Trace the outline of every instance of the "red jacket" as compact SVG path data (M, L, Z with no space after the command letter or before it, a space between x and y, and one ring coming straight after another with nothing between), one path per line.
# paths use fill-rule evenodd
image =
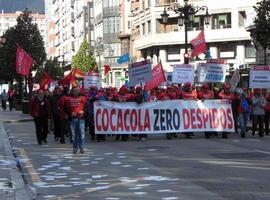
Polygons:
M212 90L208 90L210 91L204 92L202 91L198 92L198 98L202 100L213 99L214 99L214 92Z
M61 97L60 97L58 101L58 105L60 112L60 119L67 119L68 117L66 106L66 100L67 96L63 96Z
M66 97L65 102L68 114L71 117L83 117L84 115L84 111L86 107L86 98L83 96L69 96L71 97Z
M224 91L221 91L218 95L219 98L222 99L226 99L232 101L235 97L233 93L229 93L229 94L224 93Z
M182 98L188 100L197 100L197 92L194 90L190 92L182 91Z
M50 117L50 105L47 99L45 98L42 100L40 100L36 97L35 97L31 99L30 104L30 115L35 118L38 117L42 116L40 115L42 114L46 117ZM41 106L44 106L44 111L46 112L41 113Z

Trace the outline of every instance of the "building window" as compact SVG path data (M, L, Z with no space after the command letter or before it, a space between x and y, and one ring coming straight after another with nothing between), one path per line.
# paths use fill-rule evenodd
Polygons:
M212 29L216 29L231 28L231 13L225 13L223 14L216 14L212 16Z
M229 59L230 58L234 59L235 58L236 46L233 44L223 44L219 46L219 58Z
M128 21L128 29L132 28L131 27L131 21Z
M238 27L245 27L245 23L247 16L246 17L246 12L244 11L240 11L238 14L239 21L238 19L239 23L238 25L240 26Z
M245 48L245 58L255 58L256 56L256 49L250 44L248 45L246 45Z
M151 21L150 20L147 22L148 26L148 34L152 33L151 32Z
M142 26L142 35L145 35L145 23L143 23Z
M172 48L168 48L167 51L167 61L170 62L176 62L181 60L181 57L180 48L176 47L170 47Z

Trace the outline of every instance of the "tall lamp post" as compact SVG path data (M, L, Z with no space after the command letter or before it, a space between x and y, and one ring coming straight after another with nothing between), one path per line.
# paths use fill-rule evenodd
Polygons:
M163 24L167 24L168 22L169 14L166 12L171 10L179 14L178 20L178 24L179 26L183 26L184 24L185 28L184 30L185 32L185 46L184 63L187 64L188 64L189 60L188 49L188 32L187 27L189 23L192 23L195 15L197 13L201 10L206 10L206 12L204 16L203 14L204 20L206 25L209 25L210 17L211 17L208 12L208 7L206 6L198 7L197 5L196 7L188 3L188 0L184 0L184 4L182 5L178 3L177 3L170 5L165 5L164 10L164 11L161 15Z
M103 50L103 46L102 39L101 37L98 37L95 42L95 47L96 53L98 57L98 66L100 81L100 85L101 83L102 78L101 69L101 51Z

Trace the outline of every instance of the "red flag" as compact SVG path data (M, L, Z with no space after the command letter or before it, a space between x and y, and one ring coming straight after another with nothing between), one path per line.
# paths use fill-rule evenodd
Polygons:
M104 65L104 71L105 77L109 72L110 71L111 71L110 65Z
M194 57L200 55L202 53L206 52L207 50L207 48L205 40L204 31L202 30L198 36L192 40L191 41L192 47L193 45L192 57Z
M83 78L84 77L84 73L79 69L77 68L73 68L70 73L75 77L78 78Z
M69 85L72 81L76 80L74 76L73 77L72 73L70 73L64 77L60 80L57 82L61 85Z
M48 86L53 80L50 75L49 75L45 72L43 72L43 73L40 84L40 88L44 89L48 89Z
M146 83L145 88L146 90L150 90L156 87L162 83L166 81L166 80L162 64L160 63L158 63L152 70L152 80Z
M27 53L19 46L17 47L16 62L16 72L19 74L24 75L28 75L30 71L30 69L33 63L33 60L28 53Z

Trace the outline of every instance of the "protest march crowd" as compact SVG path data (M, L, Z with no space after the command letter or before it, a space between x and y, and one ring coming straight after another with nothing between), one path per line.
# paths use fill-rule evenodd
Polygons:
M33 96L30 104L31 114L34 118L36 129L37 140L39 144L47 143L47 137L49 126L49 121L53 121L53 131L55 140L65 144L67 136L70 136L70 141L73 145L73 153L84 153L84 142L85 132L89 132L93 141L101 142L106 140L106 137L114 137L118 140L126 141L133 137L144 140L148 137L147 131L132 131L132 122L122 125L123 120L135 121L132 116L137 119L136 126L144 126L141 130L147 129L152 131L156 130L157 125L151 130L148 110L144 111L140 110L138 117L133 110L126 112L119 110L111 109L110 115L105 113L100 110L95 108L104 102L113 103L108 105L115 105L122 104L127 106L132 105L136 108L140 108L149 103L162 102L174 102L173 107L177 106L176 101L193 102L196 104L202 104L207 101L226 101L229 105L229 111L232 115L227 117L227 123L230 127L229 131L223 131L222 126L218 129L211 125L212 129L202 129L205 133L205 137L209 138L220 134L222 138L227 138L230 132L235 132L237 135L240 128L240 137L244 138L248 130L247 125L249 120L252 119L252 135L258 134L260 138L269 134L270 97L265 89L255 89L250 92L246 89L237 88L233 93L229 84L223 84L221 89L213 88L211 84L204 84L199 87L195 87L189 82L183 84L169 85L166 87L157 87L150 90L140 87L127 87L123 85L119 90L113 87L103 88L99 88L92 86L88 89L83 90L78 86L74 85L70 91L68 87L56 86L53 92L43 89L33 92ZM163 112L165 117L160 119L160 126L164 130L171 130L166 133L166 138L171 139L177 136L178 132L184 134L186 138L192 138L195 134L191 130L181 131L175 121L172 117L179 117L176 111L172 114L169 108ZM198 130L203 127L202 118L208 120L208 115L204 115L203 110L189 115L195 119L194 128L196 123ZM106 127L105 131L99 131L101 124ZM225 112L217 115L222 119ZM215 116L209 114L210 119L214 120ZM141 117L142 111L145 117L142 122ZM186 123L178 118L179 124ZM165 120L171 122L164 125ZM97 115L102 122L98 122ZM175 128L170 127L173 123ZM107 129L110 123L111 128ZM128 102L133 102L132 104L128 104ZM201 119L199 114L203 115ZM157 123L157 119L155 119L155 124ZM128 130L126 133L122 130ZM144 125L139 124L144 123Z

